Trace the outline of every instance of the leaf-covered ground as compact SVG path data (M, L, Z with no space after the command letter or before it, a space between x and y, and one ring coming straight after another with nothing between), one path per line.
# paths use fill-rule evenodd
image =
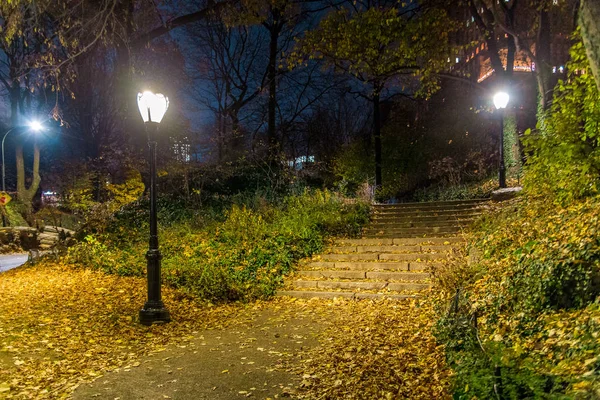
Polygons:
M74 269L56 265L40 265L15 269L0 276L0 398L67 398L84 382L95 382L85 386L92 390L110 379L110 393L125 393L126 386L132 384L134 371L140 371L136 387L155 388L143 398L169 398L163 382L169 382L172 398L195 398L193 386L183 390L186 378L193 382L224 381L238 365L264 364L263 371L278 373L284 394L299 398L322 399L350 398L354 399L393 398L429 399L448 398L449 371L445 368L443 350L434 343L430 330L435 319L428 302L359 301L301 300L277 299L272 301L230 305L201 305L175 291L166 289L163 295L174 320L170 324L146 328L136 322L137 313L144 300L146 283L143 279L118 277L82 269ZM257 374L253 385L251 375L242 371L244 378L235 394L241 397L266 395L264 374ZM184 365L194 365L195 360L204 367L182 372L183 368L167 368L159 361L183 356ZM220 345L238 359L233 362L216 350ZM294 390L284 387L286 376L295 376ZM264 337L266 345L252 346L254 339ZM215 363L205 362L208 353L215 353ZM150 375L148 368L157 360L159 366ZM223 362L232 367L223 367L217 363L219 356ZM143 382L151 376L160 383ZM311 333L293 333L297 328ZM249 349L253 351L250 355L240 353ZM205 346L214 339L214 346ZM173 376L180 373L182 379Z
M333 322L322 337L320 346L310 351L307 358L293 369L304 377L304 390L299 393L301 398L314 399L441 399L450 398L449 391L450 372L445 366L444 349L437 345L431 333L435 320L433 308L429 302L424 300L396 301L392 300L370 301L358 301L342 299L338 301L311 301L314 306L335 309Z
M83 269L75 269L52 265L20 268L0 274L0 397L32 398L65 398L80 382L92 379L110 369L136 362L141 355L159 350L174 340L185 342L196 329L227 322L234 307L202 307L170 290L164 292L165 302L169 304L174 322L164 326L144 327L136 323L137 314L145 299L145 284L143 279L118 277Z

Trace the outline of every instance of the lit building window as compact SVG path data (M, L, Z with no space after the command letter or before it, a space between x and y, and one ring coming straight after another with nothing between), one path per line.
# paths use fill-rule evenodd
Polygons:
M188 138L184 138L184 141L175 141L173 144L173 152L177 160L183 162L187 162L191 161L191 145L185 141Z
M460 62L460 58L458 57L457 56L455 62L458 63Z
M300 170L304 168L306 164L313 163L315 162L315 157L313 156L300 156L293 160L289 160L288 162L288 166L296 170Z

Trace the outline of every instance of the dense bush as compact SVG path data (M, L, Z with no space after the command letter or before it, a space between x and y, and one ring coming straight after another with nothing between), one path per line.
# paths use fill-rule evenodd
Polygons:
M471 399L475 396L480 399L565 398L597 398L600 388L600 343L597 339L600 329L600 309L598 301L600 294L600 223L597 213L600 197L594 197L557 210L546 202L530 200L527 204L513 206L483 221L472 237L473 248L481 250L481 259L467 268L449 270L440 278L446 305L438 326L438 338L446 344L448 359L455 370L457 398Z
M163 254L163 276L166 283L181 288L197 297L210 300L234 300L271 296L283 280L283 276L291 270L296 261L321 250L329 235L356 235L368 218L368 207L362 203L347 205L328 191L315 191L296 196L290 196L277 205L259 200L253 201L254 207L234 204L221 219L210 218L210 213L199 214L189 222L175 222L160 230L161 250ZM123 211L102 235L88 235L82 243L71 249L67 257L68 262L123 275L141 275L145 273L145 248L147 244L146 211L141 207L130 207Z
M600 176L600 132L598 128L600 121L600 96L593 76L590 71L583 44L579 41L571 48L571 61L567 64L568 76L567 81L560 81L555 90L555 99L549 114L545 117L537 130L526 132L526 149L529 155L524 179L525 189L535 196L548 196L560 202L566 203L577 198L597 194Z
M579 42L572 48L569 81L559 83L551 112L543 119L544 125L528 142L529 159L525 172L525 194L520 201L481 221L470 237L470 264L464 266L464 259L458 259L436 275L440 290L440 315L436 337L445 344L449 363L455 371L455 399L600 399L600 222L598 214L600 199L597 189L598 173L598 124L600 113L598 94L591 74L581 74L581 68L587 68L582 46Z

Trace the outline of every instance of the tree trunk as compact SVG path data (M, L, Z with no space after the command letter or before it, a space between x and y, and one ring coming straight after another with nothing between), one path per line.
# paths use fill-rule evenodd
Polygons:
M268 118L268 133L269 159L271 163L276 159L279 148L279 143L277 138L276 125L277 97L277 56L279 45L279 38L281 31L281 13L279 9L273 7L272 12L272 23L267 26L270 34L269 53L269 60L267 74L269 85Z
M581 29L581 34L586 50L592 72L599 90L600 90L600 2L597 0L581 0L581 6L579 14L579 22Z
M26 207L27 214L31 214L32 208L32 202L41 182L41 178L39 174L40 158L40 150L37 142L34 142L34 153L32 177L31 185L27 189L25 182L25 170L23 148L23 144L18 144L16 148L17 183L17 197Z
M380 103L380 94L378 89L376 89L373 98L373 102L374 112L373 116L374 130L375 152L375 185L378 189L382 184L382 155L381 132L381 126Z
M536 47L536 56L537 62L535 74L538 88L539 95L538 114L547 110L550 104L551 94L549 81L551 74L551 32L548 12L541 9L539 17L539 24Z
M224 115L222 111L219 111L217 119L217 135L218 161L220 164L223 160L223 145L225 125L225 119Z
M19 115L18 110L20 99L20 88L17 81L13 86L10 91L10 100L11 114L10 118L12 127L17 127L19 120Z

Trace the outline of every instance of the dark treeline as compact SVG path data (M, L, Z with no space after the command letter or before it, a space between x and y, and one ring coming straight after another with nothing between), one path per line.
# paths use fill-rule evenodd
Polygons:
M198 189L193 181L194 170L210 165L254 165L277 184L281 168L290 167L317 185L338 187L353 195L361 187L379 186L382 198L405 196L431 183L456 185L489 177L497 164L498 128L491 111L491 92L502 83L519 88L523 97L513 103L515 137L535 123L551 98L553 60L548 47L554 35L567 35L574 29L572 2L492 2L469 0L452 2L375 0L285 0L157 1L115 0L87 1L13 0L0 4L0 80L4 112L1 131L16 130L7 139L8 190L16 189L22 202L29 205L40 189L64 193L91 184L95 201L102 200L102 182L123 182L132 169L144 172L145 137L135 102L137 92L146 89L163 92L170 98L170 108L162 124L161 163L173 179L165 179L185 193ZM481 59L504 72L480 83L470 53L484 43ZM45 121L44 137L35 137L25 126L30 119ZM536 64L527 78L515 77L523 63Z

